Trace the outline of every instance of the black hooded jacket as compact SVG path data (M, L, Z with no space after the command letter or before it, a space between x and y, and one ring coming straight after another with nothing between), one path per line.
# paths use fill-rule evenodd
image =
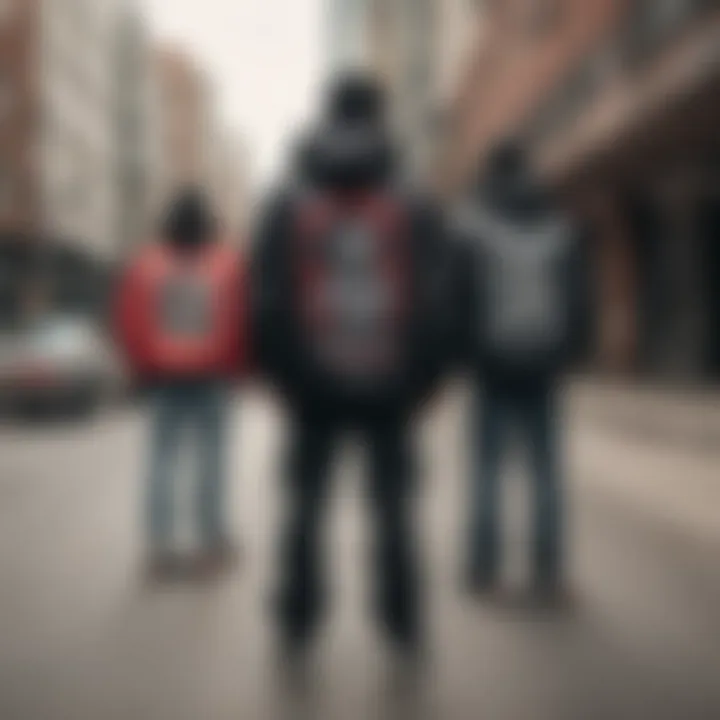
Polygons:
M299 146L296 181L274 197L265 211L255 238L253 260L253 307L255 346L261 368L294 403L317 406L326 403L339 409L370 404L387 408L413 407L428 392L441 372L449 340L443 335L447 328L449 265L440 210L431 201L403 188L398 180L394 150L384 127L381 95L369 84L347 82L331 96L325 119ZM325 374L306 351L295 299L293 252L297 235L297 213L308 193L331 194L357 190L390 193L402 207L410 232L408 274L412 291L409 316L403 339L407 361L400 381L372 392L359 393Z

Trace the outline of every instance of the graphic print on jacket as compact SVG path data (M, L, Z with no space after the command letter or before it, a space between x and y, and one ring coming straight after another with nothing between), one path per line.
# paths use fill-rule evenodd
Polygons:
M213 289L207 279L192 272L178 271L167 277L159 293L159 307L160 323L164 334L171 337L198 340L209 336L213 330L213 315L214 296Z
M399 210L389 198L373 197L356 204L315 200L304 209L300 239L300 304L305 342L314 362L333 375L358 384L389 378L400 369L401 327L407 290L404 285L405 249Z
M481 317L482 344L492 356L513 361L531 361L558 353L566 342L569 330L570 286L569 264L572 241L572 228L561 219L552 218L525 228L495 217L488 211L474 209L465 218L465 226L478 244L479 256L480 287L484 288Z

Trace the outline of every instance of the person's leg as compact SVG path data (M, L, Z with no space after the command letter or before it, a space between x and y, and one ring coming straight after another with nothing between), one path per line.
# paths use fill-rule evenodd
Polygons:
M209 551L222 551L230 546L230 539L227 531L225 514L226 466L225 460L228 406L230 402L229 389L223 384L219 382L194 387L193 408L198 444L198 464L197 507L198 526L203 547Z
M551 383L543 383L533 390L527 399L524 411L530 445L534 478L534 558L536 583L543 588L556 588L562 579L562 531L563 521L562 482L559 458L559 442L557 422L555 389Z
M184 398L182 389L171 387L161 387L154 391L150 399L153 414L151 436L150 459L147 499L147 529L149 548L152 555L170 553L173 536L173 486L179 443L179 434L184 417Z
M297 646L304 645L311 637L325 607L325 591L322 573L322 563L320 543L324 509L328 486L329 468L335 437L336 428L332 422L298 412L292 420L290 443L287 464L288 515L281 540L281 581L278 610L281 633L285 642Z
M493 387L486 387L485 392L477 390L473 402L470 444L471 451L470 464L471 494L470 552L469 583L472 589L488 589L495 583L499 569L500 555L499 541L501 512L500 493L500 467L508 418L508 402L504 400L501 392Z
M419 582L412 508L415 482L414 474L415 462L412 445L412 431L406 418L380 420L366 429L371 455L371 468L369 490L375 528L374 556L377 612L383 625L393 640L408 648L415 647L420 639Z

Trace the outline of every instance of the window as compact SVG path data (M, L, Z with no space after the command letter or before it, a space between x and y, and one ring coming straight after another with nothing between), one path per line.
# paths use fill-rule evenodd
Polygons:
M0 75L0 123L2 123L8 118L12 111L13 101L13 94L12 89L9 84Z
M473 5L478 11L489 17L493 17L522 35L536 36L543 35L554 29L557 25L562 16L567 0L478 0Z
M674 34L683 30L687 24L716 5L712 0L637 0L631 5L627 40L628 46L628 54L632 60L641 60L654 54L657 49L664 47Z
M557 25L560 19L562 12L562 4L561 0L524 0L522 4L522 16L521 21L523 29L530 35L543 35L554 29Z
M12 210L14 197L12 177L9 173L0 171L0 215L7 215Z
M585 111L606 84L612 81L619 64L619 54L616 46L612 42L600 46L593 52L587 55L550 96L541 107L530 124L529 133L532 138L540 141L572 125Z
M0 26L10 21L16 9L16 0L0 0Z

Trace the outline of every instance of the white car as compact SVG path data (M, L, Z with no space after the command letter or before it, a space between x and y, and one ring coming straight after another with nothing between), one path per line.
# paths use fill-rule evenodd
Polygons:
M96 408L101 400L122 387L120 366L110 344L93 322L81 317L66 315L48 317L21 331L0 335L0 397L9 412L66 411L76 413L89 413Z

